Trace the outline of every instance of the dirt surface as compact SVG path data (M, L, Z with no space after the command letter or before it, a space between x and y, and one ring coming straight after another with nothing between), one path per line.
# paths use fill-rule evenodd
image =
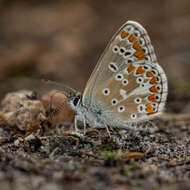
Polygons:
M64 189L90 189L94 190L105 189L113 190L138 189L154 190L161 189L190 189L190 82L190 56L189 52L190 46L189 34L190 30L190 4L189 0L174 0L142 1L138 0L128 1L124 0L116 1L76 1L56 0L52 1L34 0L27 1L19 0L12 1L0 0L0 84L1 88L0 95L1 100L0 123L0 190L25 189L55 190ZM61 124L57 125L52 121L60 121L61 113L58 118L47 121L48 111L36 94L28 90L34 90L40 93L44 90L38 81L42 78L51 79L82 91L100 55L116 30L127 20L135 20L141 23L147 30L151 38L160 64L164 69L167 75L169 84L169 94L165 113L161 116L146 124L157 128L155 132L125 131L121 130L111 131L111 138L104 129L99 130L89 127L86 134L80 128L80 133L75 133L70 124ZM9 93L22 89L27 90L17 99L8 99L5 104L5 96ZM73 120L73 113L69 115L69 120ZM52 85L51 89L56 89L56 85Z
M80 134L61 125L55 127L47 123L40 124L41 128L33 132L24 132L15 127L1 125L0 134L0 171L0 185L2 189L53 189L57 190L62 189L112 189L116 190L131 189L190 189L189 179L190 175L190 141L189 137L190 131L190 115L184 115L179 116L171 115L165 115L165 117L153 121L159 129L154 133L134 131L111 131L111 138L105 130L88 129L84 136L82 128Z

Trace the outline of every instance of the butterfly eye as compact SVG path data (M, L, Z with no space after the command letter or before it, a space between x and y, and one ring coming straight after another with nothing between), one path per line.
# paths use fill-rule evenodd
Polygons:
M80 96L78 96L74 98L73 103L74 106L77 106L80 100Z
M119 49L120 48L116 45L114 45L112 49L114 53L118 53Z
M127 32L132 32L134 29L132 25L127 25L125 29L126 29Z
M135 98L134 102L137 104L139 104L143 101L142 100L140 97L136 97L138 98Z
M118 112L122 112L125 111L125 107L123 106L119 106L118 108Z
M111 105L115 105L119 102L118 101L117 99L112 99L111 103L113 104Z
M141 36L140 32L137 30L134 31L134 36L138 38L139 37Z
M138 116L134 113L132 114L131 115L131 119L136 119L137 117Z
M123 79L123 75L121 74L117 74L115 77L115 79L119 81Z
M138 77L136 80L137 83L140 84L144 82L142 81L144 81L142 77Z
M105 96L108 96L110 93L110 89L108 88L104 88L103 91L102 91Z

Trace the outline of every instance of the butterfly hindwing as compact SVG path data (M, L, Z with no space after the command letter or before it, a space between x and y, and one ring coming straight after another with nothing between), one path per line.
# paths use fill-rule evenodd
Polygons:
M163 111L164 105L166 100L167 90L163 88L162 81L162 77L157 68L160 65L151 66L142 62L143 63L133 63L129 64L126 68L122 70L115 75L110 78L97 88L94 98L99 101L104 102L104 107L103 111L114 116L119 115L116 117L128 122L131 121L143 120L147 118L155 115ZM161 69L161 67L158 68Z

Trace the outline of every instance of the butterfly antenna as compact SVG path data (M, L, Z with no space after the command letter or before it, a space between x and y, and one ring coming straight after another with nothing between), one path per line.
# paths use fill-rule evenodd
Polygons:
M61 89L64 93L64 96L65 94L67 98L68 98L72 97L78 93L78 91L74 90L74 89L62 84L56 82L51 80L45 79L41 79L42 82L48 84L61 88Z
M66 101L65 101L57 106L56 108L52 108L52 98L54 97L51 97L51 102L50 107L49 111L50 110L48 115L46 119L46 121L50 121L48 120L50 119L54 116L59 113L59 112L63 107L65 105Z
M52 109L52 112L50 109L50 115L49 113L48 119L49 119L54 116L58 113L59 113L59 112L63 107L65 104L65 102L61 104L56 107L57 108Z

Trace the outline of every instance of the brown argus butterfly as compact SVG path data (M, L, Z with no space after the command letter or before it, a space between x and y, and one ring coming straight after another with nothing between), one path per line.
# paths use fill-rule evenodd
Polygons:
M71 108L77 112L75 119L75 127L77 127L77 120L84 121L84 127L87 123L93 127L108 127L136 129L134 123L147 120L157 115L163 111L166 101L168 91L167 78L162 68L158 63L154 50L149 37L146 31L139 23L132 21L128 21L122 26L112 38L98 62L88 82L82 95L80 93L68 88L65 92L69 101Z

